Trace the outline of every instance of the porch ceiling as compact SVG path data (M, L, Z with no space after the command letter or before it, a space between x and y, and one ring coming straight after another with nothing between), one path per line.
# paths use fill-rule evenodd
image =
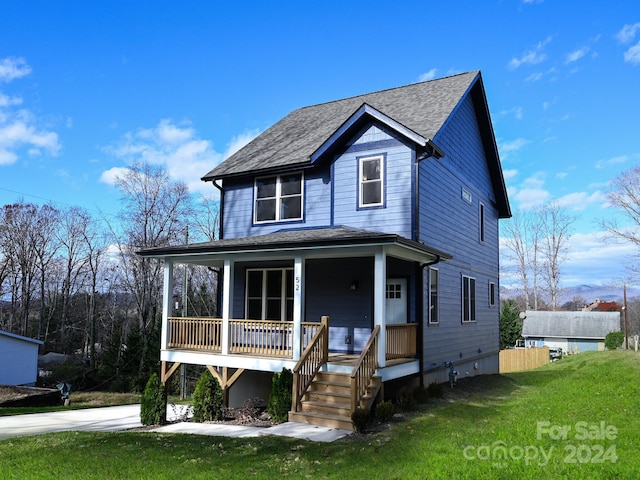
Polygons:
M171 258L180 263L189 263L214 266L221 266L226 258L232 256L244 259L282 259L300 256L307 258L371 256L383 247L388 255L407 260L419 262L428 262L452 259L451 255L398 235L341 227L329 228L286 230L264 235L182 245L146 249L138 252L140 256L156 258Z

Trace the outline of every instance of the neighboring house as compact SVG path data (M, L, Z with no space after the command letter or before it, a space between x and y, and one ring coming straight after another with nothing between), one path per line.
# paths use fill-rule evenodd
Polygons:
M44 344L42 341L7 332L0 330L0 385L23 385L32 386L36 384L38 372L38 351L40 346Z
M383 382L419 377L424 383L448 381L448 362L453 362L462 376L499 372L499 275L498 220L511 214L481 74L476 71L294 110L203 177L221 191L220 241L143 250L139 255L165 259L163 323L160 354L165 382L181 363L207 365L236 403L260 385L269 390L272 373L287 368L295 371L294 399L290 419L343 426L335 417L347 417L359 405L367 406ZM219 268L222 273L221 319L175 318L172 311L173 267L180 262ZM342 390L343 398L326 400L306 390ZM329 413L331 402L340 404L340 412ZM294 412L309 411L305 418Z
M523 324L522 335L527 345L532 344L538 346L558 347L562 348L564 354L591 351L601 351L605 349L604 342L605 338L608 333L621 330L621 316L619 312L578 311L571 312L563 311L559 312L543 311L527 311Z

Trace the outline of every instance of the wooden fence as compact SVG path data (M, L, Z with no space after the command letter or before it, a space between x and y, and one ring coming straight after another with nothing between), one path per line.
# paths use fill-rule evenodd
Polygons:
M501 350L499 355L500 373L506 373L533 369L546 364L550 362L549 347L541 347L539 348L531 348L511 349Z

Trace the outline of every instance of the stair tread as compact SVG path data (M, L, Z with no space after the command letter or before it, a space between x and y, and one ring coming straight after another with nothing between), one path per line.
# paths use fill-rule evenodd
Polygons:
M329 403L321 401L307 400L303 400L303 404L315 406L320 406L339 409L337 408L344 408L349 409L352 407L351 406L350 402Z
M337 420L342 420L342 421L346 420L351 421L350 415L348 418L347 416L330 414L317 412L305 412L299 411L301 412L289 412L289 415L297 416L301 416L326 419Z

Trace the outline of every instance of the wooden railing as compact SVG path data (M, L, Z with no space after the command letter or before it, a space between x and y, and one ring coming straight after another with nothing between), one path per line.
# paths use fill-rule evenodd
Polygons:
M328 360L329 326L329 317L323 316L321 322L316 330L315 334L303 352L293 371L293 388L292 411L298 411L300 407L300 401L309 387L318 371Z
M292 338L293 324L290 322L274 321L252 320L229 320L230 342L229 352L235 354L268 355L290 357L292 354Z
M187 317L169 317L169 333L168 348L175 348L205 350L217 352L221 351L222 319Z
M378 335L380 331L380 326L376 325L355 366L352 371L351 378L351 411L355 412L356 408L360 405L361 400L365 397L369 385L377 369L377 355Z
M418 326L415 322L408 324L395 324L386 326L386 359L406 358L415 356L417 353L417 336Z

